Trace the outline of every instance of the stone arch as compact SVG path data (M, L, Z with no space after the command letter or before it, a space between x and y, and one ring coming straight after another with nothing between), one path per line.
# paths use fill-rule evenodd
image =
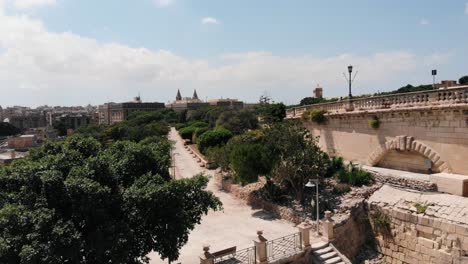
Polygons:
M402 135L403 136L398 136L394 139L386 141L384 145L379 146L371 155L368 160L368 163L372 166L376 166L384 157L388 152L392 150L409 151L413 151L420 154L425 157L431 160L434 166L438 171L450 173L451 169L448 163L442 159L440 155L433 149L427 145L419 141L413 139L413 137Z

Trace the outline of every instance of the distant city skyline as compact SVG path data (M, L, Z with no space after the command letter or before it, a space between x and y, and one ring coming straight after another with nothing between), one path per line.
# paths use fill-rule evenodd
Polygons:
M353 95L396 89L407 84L415 85L432 83L430 69L438 69L438 80L455 80L468 73L468 0L442 1L332 1L285 1L143 0L134 1L126 0L0 0L0 103L2 107L16 105L33 106L46 105L97 105L112 101L121 102L128 101L139 93L144 101L168 102L173 100L178 89L185 95L190 95L196 88L202 100L209 98L237 98L246 102L254 102L266 91L274 101L294 104L304 97L311 96L317 84L323 87L324 97L347 96L347 86L342 74L351 63L359 73L354 84Z

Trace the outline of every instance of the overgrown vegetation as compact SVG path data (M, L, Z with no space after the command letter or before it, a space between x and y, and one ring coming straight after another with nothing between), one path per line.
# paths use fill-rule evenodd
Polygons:
M368 122L369 126L373 128L374 129L378 129L380 126L380 119L376 116L375 115L372 119L368 120Z
M373 180L373 178L372 174L364 170L356 165L352 163L347 164L345 167L338 171L337 176L338 181L342 183L347 183L353 186L359 186L366 185L370 184Z
M416 212L419 214L424 214L426 211L428 207L428 205L426 204L419 203L415 203L414 205L416 209Z
M0 122L0 137L5 137L15 135L20 133L21 131L20 129L14 126L9 123L4 122Z
M319 124L324 124L327 120L327 119L325 115L326 112L322 110L308 110L304 112L302 116L303 120L311 121L316 123Z

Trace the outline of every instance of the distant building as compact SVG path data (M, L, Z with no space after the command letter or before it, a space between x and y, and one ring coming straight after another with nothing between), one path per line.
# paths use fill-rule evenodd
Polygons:
M456 80L442 80L440 84L436 84L437 88L448 88L453 87L458 85Z
M166 107L174 110L177 111L192 110L196 110L203 107L209 106L211 104L201 101L198 97L196 90L195 89L192 97L188 97L182 98L181 94L179 89L176 96L176 100L171 103L166 105Z
M236 109L240 109L244 108L244 102L240 101L237 99L232 99L226 98L228 99L217 99L209 100L208 102L210 106L227 107L227 108Z
M23 135L19 137L9 138L7 142L8 142L8 148L14 149L18 149L27 150L31 148L35 147L39 145L37 136L35 135Z
M18 152L14 150L10 149L8 150L0 149L0 166L9 164L14 160L26 157L29 154L26 152Z
M56 127L58 123L59 124L63 126L64 128L68 129L72 129L74 130L79 128L85 126L89 125L91 122L91 114L86 112L76 113L57 113L49 112L47 116L48 125L51 127Z
M11 115L7 118L9 123L14 126L22 130L25 130L30 128L45 127L46 125L46 118L44 113L42 112L30 112L20 115Z
M323 97L323 88L318 85L317 86L314 90L313 93L314 93L314 97L320 99L324 98Z
M134 98L134 101L130 102L120 103L107 103L98 107L99 119L99 124L103 124L110 125L121 122L128 119L128 117L131 113L141 111L156 111L165 108L164 103L152 102L147 102L149 103L142 102L140 96Z

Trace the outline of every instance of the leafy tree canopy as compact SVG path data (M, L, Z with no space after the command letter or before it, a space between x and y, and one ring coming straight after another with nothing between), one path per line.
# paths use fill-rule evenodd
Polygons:
M191 179L177 180L169 180L168 169L170 165L169 142L158 137L146 138L140 143L125 141L117 142L106 148L97 140L80 136L74 136L61 143L47 142L40 148L32 152L29 158L16 161L11 166L0 168L0 263L46 263L50 264L75 263L148 263L147 254L155 250L163 258L178 259L180 248L187 242L189 233L209 209L220 209L220 201L211 193L204 190L209 179L200 175Z
M464 76L459 79L459 84L463 85L467 85L468 83L468 75L466 76Z
M14 126L9 123L5 122L0 122L0 137L3 137L15 135L20 133L21 131L20 129Z

